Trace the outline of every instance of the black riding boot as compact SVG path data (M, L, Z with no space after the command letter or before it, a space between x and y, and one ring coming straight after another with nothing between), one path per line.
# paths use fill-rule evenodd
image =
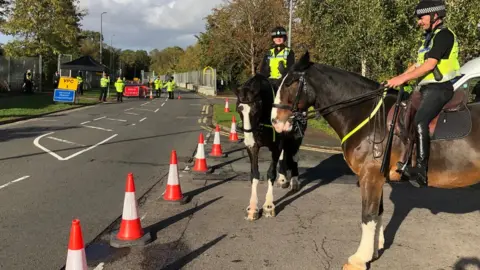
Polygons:
M426 126L419 123L416 127L416 166L408 168L406 173L409 177L409 180L412 185L416 187L424 187L428 186L428 179L427 175L428 169L428 164L430 149L430 138L428 125Z

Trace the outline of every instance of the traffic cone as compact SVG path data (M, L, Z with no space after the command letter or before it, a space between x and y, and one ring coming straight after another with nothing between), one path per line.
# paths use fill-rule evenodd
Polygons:
M218 124L217 123L216 127L212 149L209 155L211 157L226 157L226 156L222 151L222 149L220 141L220 129Z
M150 88L150 98L152 101L153 97L152 88L151 90Z
M133 174L129 173L127 177L126 187L124 201L123 211L122 215L122 219L119 231L115 231L111 234L110 241L110 245L117 248L133 246L140 245L144 245L148 243L152 240L150 233L144 233L144 232L141 226L141 222L138 216L138 207L137 202L135 198L135 187Z
M230 134L229 137L229 141L234 142L238 142L239 140L238 135L236 131L236 120L234 114L232 117L232 121Z
M228 97L227 99L226 97L224 112L230 112L229 107Z
M66 263L65 270L88 270L84 245L80 223L79 219L74 219L72 222L70 233Z
M205 156L204 145L204 138L203 133L200 133L199 138L199 140L195 157L195 161L194 166L192 170L194 172L205 172L209 171L206 160Z
M178 169L177 155L175 150L172 150L171 155L169 171L168 179L166 189L163 196L164 201L172 203L184 204L186 200L182 192L179 180Z

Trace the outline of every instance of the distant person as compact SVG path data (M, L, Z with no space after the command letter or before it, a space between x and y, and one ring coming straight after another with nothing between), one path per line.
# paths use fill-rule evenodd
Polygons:
M173 90L174 91L176 86L175 83L173 76L169 78L169 80L166 85L167 85L167 90L169 97L169 99L174 99L174 94Z
M103 76L100 81L101 90L99 100L100 101L106 102L107 93L107 89L110 82L110 80L108 79L106 74L103 74Z
M123 102L123 92L125 85L124 81L120 78L122 77L118 77L117 81L115 82L115 86L117 94L117 102Z
M30 69L28 69L24 75L24 82L23 86L24 90L27 94L32 94L33 92L33 88L32 73Z
M154 82L154 87L156 95L156 97L160 98L161 94L161 88L162 84L161 80L157 77Z
M83 95L83 87L84 85L83 80L82 73L83 72L79 71L76 79L78 80L78 86L77 90L79 94L79 95Z
M58 87L58 84L60 79L60 75L58 71L57 70L53 76L53 85L54 89Z

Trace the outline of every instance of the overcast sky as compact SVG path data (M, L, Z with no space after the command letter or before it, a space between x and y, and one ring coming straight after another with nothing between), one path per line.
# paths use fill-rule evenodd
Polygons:
M88 15L81 21L82 29L92 30L100 32L100 13L107 12L103 17L103 26L104 42L109 45L113 34L113 46L122 49L143 49L149 51L155 48L161 49L171 46L177 45L183 48L189 45L194 44L196 40L194 36L205 29L205 22L204 17L211 13L211 9L222 3L224 0L80 0L80 7L88 9ZM11 38L0 35L0 43L5 43Z

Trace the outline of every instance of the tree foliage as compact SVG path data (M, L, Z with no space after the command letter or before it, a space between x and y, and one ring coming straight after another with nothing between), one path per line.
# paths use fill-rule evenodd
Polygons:
M45 0L39 1L15 0L11 11L6 22L1 27L2 32L8 35L12 35L18 38L5 45L5 50L8 55L17 56L36 56L41 55L48 59L61 52L71 52L77 49L77 38L80 31L80 21L86 13L78 9L79 0Z

